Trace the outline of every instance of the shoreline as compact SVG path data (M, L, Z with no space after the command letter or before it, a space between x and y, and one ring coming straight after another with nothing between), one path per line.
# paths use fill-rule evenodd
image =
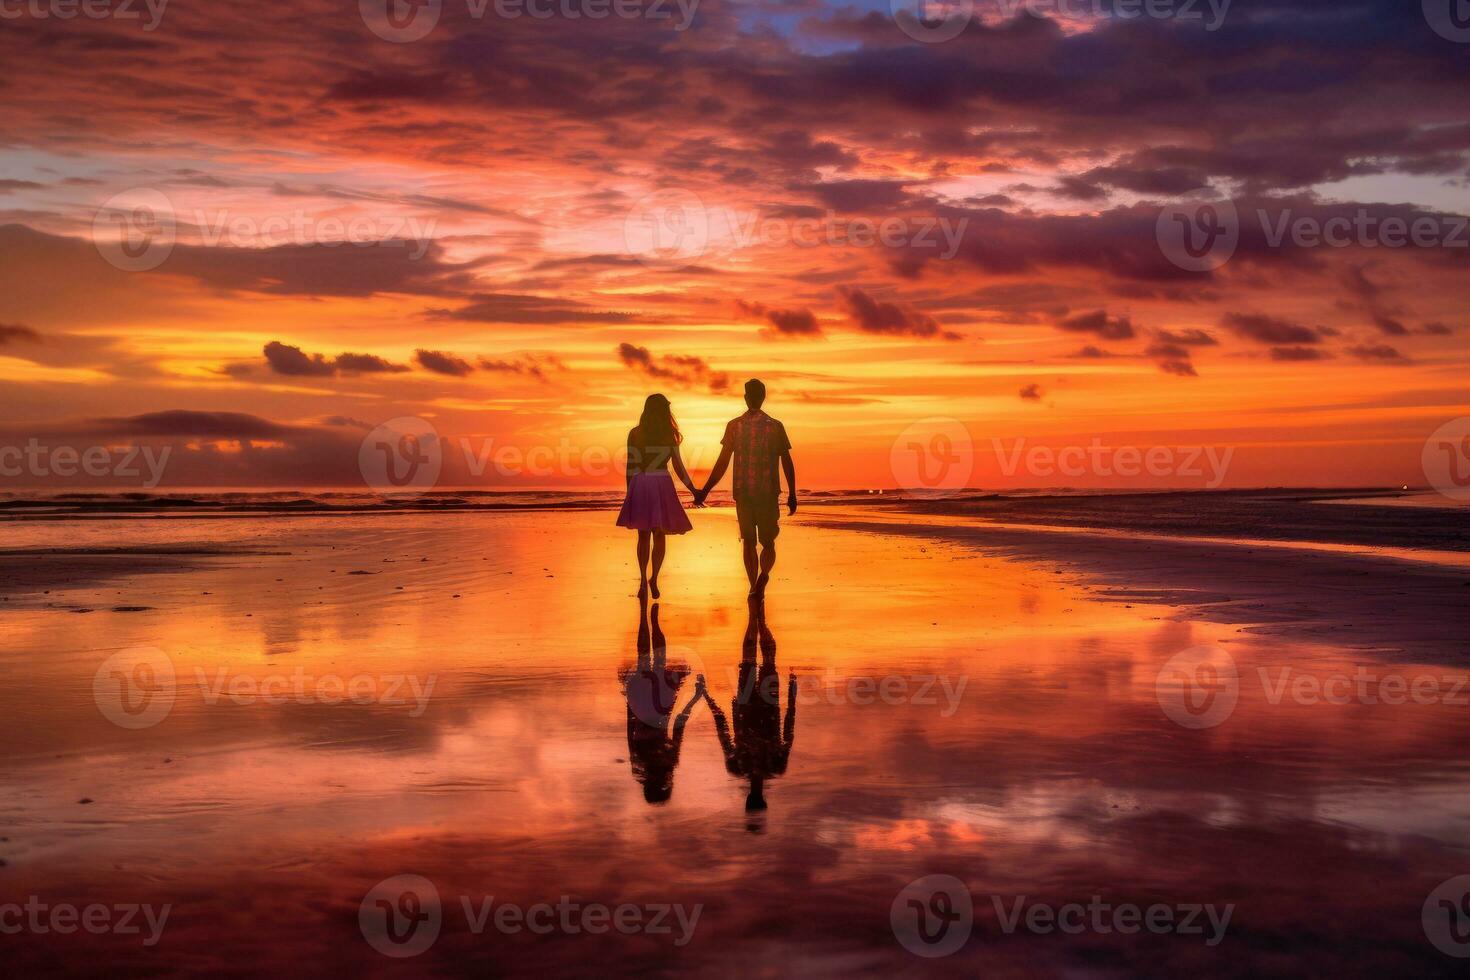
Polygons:
M1351 551L1289 548L1231 541L1129 535L1084 527L1024 528L981 522L925 523L920 516L905 524L835 514L815 526L937 540L973 547L992 555L1047 563L1078 575L1097 598L1109 602L1168 605L1181 617L1239 626L1240 631L1357 648L1395 656L1470 665L1470 568Z

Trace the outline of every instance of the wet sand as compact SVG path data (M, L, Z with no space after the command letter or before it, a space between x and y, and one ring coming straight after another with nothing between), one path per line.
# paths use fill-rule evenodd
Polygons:
M857 509L811 508L787 524L765 617L781 686L794 674L799 690L789 765L766 784L767 811L746 812L747 783L728 772L714 715L700 704L691 712L666 802L649 805L631 754L629 710L618 676L637 664L640 619L628 536L603 512L470 513L189 520L28 524L16 548L150 549L97 567L76 555L49 555L44 580L9 580L1 635L0 900L171 906L156 945L135 936L22 932L0 940L19 974L229 974L504 975L635 974L1248 975L1296 973L1452 975L1457 964L1430 945L1419 919L1426 895L1445 878L1470 871L1470 768L1457 748L1470 732L1470 711L1449 693L1466 672L1460 568L1367 556L948 525L935 517L904 524ZM733 727L749 615L731 514L718 508L695 514L697 533L671 542L659 622L671 665L688 669L675 703L684 705L699 673ZM1089 902L1234 906L1218 945L1197 934L1004 931L1012 903ZM688 943L674 934L475 931L472 911L489 895L499 902L701 907ZM957 877L974 897L974 934L953 956L922 960L898 941L889 910L906 884L933 873ZM441 897L442 929L428 949L400 961L375 951L358 915L375 885L406 873L428 878ZM1158 678L1177 653L1202 647L1225 652L1238 675L1238 703L1218 724L1192 729L1170 719ZM1321 681L1361 672L1443 681L1437 701L1274 699L1280 671ZM164 657L174 683L149 675L140 701L100 668L121 651L124 680L142 648Z

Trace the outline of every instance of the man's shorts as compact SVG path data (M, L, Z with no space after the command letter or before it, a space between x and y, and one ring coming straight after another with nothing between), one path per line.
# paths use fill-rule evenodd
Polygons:
M763 545L772 542L779 533L779 524L780 502L778 497L773 496L768 498L744 499L736 499L736 512L741 538L745 540L757 540Z

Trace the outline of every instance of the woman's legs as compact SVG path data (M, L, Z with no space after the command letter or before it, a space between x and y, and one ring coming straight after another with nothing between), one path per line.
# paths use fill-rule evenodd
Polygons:
M637 553L640 575L640 586L637 594L641 597L646 595L648 579L647 570L650 554L650 531L638 530Z
M658 576L665 557L666 538L664 530L652 530L652 569L649 581L651 594L656 600L660 595L657 584Z

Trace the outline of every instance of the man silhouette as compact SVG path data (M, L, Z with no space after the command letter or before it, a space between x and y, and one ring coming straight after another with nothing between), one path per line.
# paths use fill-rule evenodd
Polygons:
M729 422L722 440L722 451L704 486L695 497L695 505L701 505L709 493L723 478L733 456L735 467L732 490L743 547L743 558L753 597L763 595L776 559L775 540L779 532L780 470L784 472L788 489L787 505L789 514L794 514L797 507L794 464L790 452L791 446L783 424L762 411L767 389L761 381L753 379L745 383L744 396L749 411Z

